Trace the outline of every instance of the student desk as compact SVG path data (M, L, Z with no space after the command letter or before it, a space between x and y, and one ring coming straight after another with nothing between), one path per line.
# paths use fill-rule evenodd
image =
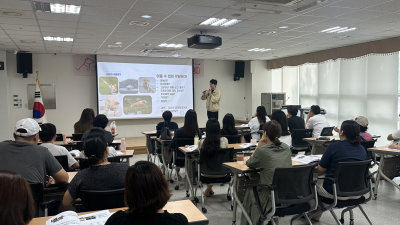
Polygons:
M122 154L116 156L108 157L111 158L115 158L126 159L126 161L122 161L128 164L129 166L129 158L132 158L134 153L134 150L127 150L124 152L123 152L119 150L116 152L121 152ZM79 156L75 156L73 157L77 160L84 160L88 158L84 157L81 157L79 154Z
M239 184L238 180L238 176L239 174L260 172L259 171L261 170L258 169L250 168L245 164L241 161L236 161L238 162L234 162L224 163L223 166L229 168L232 172L234 174L233 181L233 196L234 200L233 217L233 224L236 224L236 218L237 206L239 206L242 210L242 212L245 216L250 225L252 225L252 222L248 214L244 208L238 197L237 192ZM292 161L292 165L295 166L305 165L306 164L302 163L296 161Z
M63 134L67 137L65 138L71 138L72 140L73 136L72 134ZM118 135L118 133L117 133L111 135L114 137Z
M248 122L253 118L249 117L249 120L244 119L246 118L240 117L235 117L234 120L235 123L246 124L250 123Z
M185 169L187 176L185 186L186 184L186 196L188 197L191 195L194 201L195 200L198 198L195 196L194 195L194 190L192 181L193 177L190 176L193 174L189 174L192 164L190 160L194 158L194 156L199 154L199 152L198 150L190 151L185 147L179 147L178 149L185 154ZM235 144L230 144L229 143L228 148L234 148L234 150L245 150L245 149L241 147L242 143L239 143ZM189 188L191 192L189 195L189 190ZM178 183L177 186L179 187Z
M146 141L147 157L147 161L151 161L152 151L151 141L152 137L156 137L157 136L157 132L151 131L146 131L141 133L146 136Z
M389 149L387 145L383 147L378 147L370 148L367 150L380 155L381 155L381 159L380 159L378 171L374 192L374 200L378 199L377 198L377 193L380 179L383 178L398 189L400 190L400 186L394 182L387 176L386 172L387 170L391 177L393 177L400 176L400 167L399 169L400 161L400 150L393 149ZM385 158L386 155L396 156L397 157L389 158Z
M82 141L72 141L72 139L69 143L65 144L64 145L63 141L54 141L54 143L52 144L62 146L68 149L68 150L75 149L76 149L78 144L76 144ZM121 140L114 140L112 144L109 144L109 146L115 147L117 150L121 143ZM37 143L40 144L41 144L41 142Z
M199 209L195 206L188 200L184 200L180 201L168 202L164 208L164 210L166 210L170 213L180 213L184 214L187 218L189 222L189 224L196 225L205 225L209 224L209 220L201 213ZM50 217L43 217L35 218L28 224L31 225L45 225L47 220L51 218L53 216L48 216ZM112 213L120 210L124 210L128 208L116 208L114 209L110 209L108 210ZM87 214L93 212L84 212L82 213L78 213L78 215L82 215Z
M169 161L168 163L169 158L168 155L169 155L167 150L169 149L169 146L172 141L173 140L163 140L159 138L155 138L157 139L155 140L161 144L161 151L163 167L163 174L167 173L167 180L170 180L168 169L168 167Z
M318 154L323 154L325 151L327 147L323 146L323 144L330 141L331 140L315 140L317 139L313 137L311 138L303 138L303 141L305 141L309 142L312 146L311 154L313 155ZM327 136L325 137L332 138L339 138L339 136ZM335 140L333 140L330 142L335 142Z

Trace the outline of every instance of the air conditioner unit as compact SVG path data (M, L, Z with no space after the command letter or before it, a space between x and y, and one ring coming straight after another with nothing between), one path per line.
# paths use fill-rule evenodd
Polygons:
M245 3L262 4L274 5L281 6L290 6L292 5L300 2L304 0L238 0L235 2L241 3Z
M177 50L169 50L153 49L144 49L140 51L140 56L164 56L171 55L177 52L175 51Z

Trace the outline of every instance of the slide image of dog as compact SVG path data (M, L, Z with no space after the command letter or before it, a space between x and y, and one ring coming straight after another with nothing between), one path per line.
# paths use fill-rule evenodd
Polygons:
M139 80L139 91L142 93L155 93L156 91L156 79L152 77L140 77Z
M136 79L127 79L119 82L119 93L124 94L137 94L138 92L139 87L138 86L138 80Z
M99 87L99 93L102 95L114 95L118 94L118 78L116 77L100 77L98 81Z
M129 115L147 114L151 114L152 112L152 100L151 96L124 96L123 101L123 108L124 114Z
M117 96L106 96L106 97L99 100L99 101L105 103L101 105L100 106L100 112L98 113L106 115L108 117L120 117L122 114L120 107L121 104L120 101Z

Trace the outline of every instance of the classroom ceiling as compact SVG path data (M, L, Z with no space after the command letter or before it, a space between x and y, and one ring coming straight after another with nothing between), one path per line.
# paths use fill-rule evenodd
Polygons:
M284 57L393 37L400 36L400 0L304 0L290 6L280 6L258 3L249 3L249 0L52 0L37 0L43 2L82 5L79 15L39 12L35 12L32 0L0 0L0 49L27 51L35 53L100 54L139 56L142 50L152 50L147 56L160 57L200 58L226 60L264 60ZM162 43L187 44L187 38L206 30L208 35L221 36L223 45L219 49L209 50L199 50L186 48L176 49L157 47ZM221 27L203 26L198 24L211 17L243 20L241 22L230 27ZM344 27L355 27L359 30L342 33L323 33L319 31L337 26ZM74 37L74 42L44 41L45 36L58 37ZM131 21L148 22L147 26L128 25ZM265 52L257 52L247 51L254 48L273 49ZM295 10L313 3L317 5L304 10ZM254 9L266 11L261 13L247 12ZM108 47L122 41L121 47ZM177 52L163 52L153 50L174 50ZM273 10L280 14L270 14ZM151 18L141 18L149 14ZM284 30L281 26L288 26Z

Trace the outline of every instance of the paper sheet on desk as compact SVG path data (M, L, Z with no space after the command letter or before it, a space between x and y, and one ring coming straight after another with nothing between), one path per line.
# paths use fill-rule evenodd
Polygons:
M78 150L73 150L69 152L71 155L75 156L79 156L80 155L80 151Z
M299 162L306 164L312 163L313 162L317 162L321 160L322 156L323 155L314 155L310 156L302 155L297 155L291 160Z
M340 141L340 138L337 138L333 137L329 139L331 140L329 141L335 140ZM325 136L318 136L318 140L320 137L327 137ZM327 141L328 141L328 140L327 139Z
M96 212L79 216L74 212L72 211L67 211L59 214L53 217L46 221L46 225L78 225L76 224L85 225L104 225L109 217L112 215L109 211L110 210L105 210L97 212Z
M198 145L191 145L185 148L191 152L198 149Z
M390 148L386 147L388 148L384 148L384 150L399 150L400 151L399 149L394 149Z
M243 148L246 148L258 146L250 143L245 143L241 145L238 145Z
M120 151L116 151L117 155L123 155L124 153Z
M121 143L121 140L115 140L111 143Z
M247 124L241 124L241 127L249 127L249 125Z

